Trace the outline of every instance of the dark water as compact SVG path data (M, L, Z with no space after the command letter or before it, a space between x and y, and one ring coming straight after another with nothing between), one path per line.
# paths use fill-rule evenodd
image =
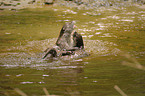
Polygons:
M3 96L5 95L16 96L19 94L15 92L15 88L19 88L21 90L26 94L30 96L38 96L45 95L43 88L46 88L51 95L76 96L121 96L120 93L113 87L116 85L126 94L129 96L145 96L145 63L145 42L145 10L139 6L134 6L127 7L108 7L110 8L101 7L97 9L85 10L79 10L70 8L62 7L54 7L35 9L25 9L17 11L0 11L0 69L0 95ZM91 56L80 58L62 58L57 60L49 61L45 61L41 59L43 52L46 48L54 46L55 43L59 34L59 32L64 23L75 19L78 32L83 35L85 46L86 52L88 52Z

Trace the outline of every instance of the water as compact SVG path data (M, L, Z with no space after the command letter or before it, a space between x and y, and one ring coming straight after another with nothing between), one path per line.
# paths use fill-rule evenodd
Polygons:
M144 65L145 59L145 39L144 41L145 35L145 11L138 6L122 7L102 7L92 10L80 10L71 8L61 7L56 6L54 7L43 8L37 9L25 9L17 11L1 11L0 16L0 60L0 69L1 67L0 76L0 95L6 95L15 96L19 94L13 89L18 88L28 95L31 96L36 95L45 95L43 88L46 88L51 95L76 96L120 96L120 93L113 87L116 85L126 94L132 96L144 96L145 92L144 90L145 88L144 84L145 78L145 63ZM53 60L47 61L42 60L43 51L47 48L54 46L55 43L59 34L59 32L64 23L75 19L78 32L82 35L84 39L85 49L91 56L80 58L61 58Z

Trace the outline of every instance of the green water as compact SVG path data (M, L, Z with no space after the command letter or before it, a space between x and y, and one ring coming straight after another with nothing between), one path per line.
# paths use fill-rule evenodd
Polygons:
M0 79L0 96L18 96L18 93L13 89L18 88L22 91L29 96L38 96L45 95L43 88L46 88L51 95L74 96L121 96L120 93L113 87L116 85L126 94L129 96L145 96L145 63L144 65L145 59L145 10L140 8L137 6L131 6L129 7L101 7L97 9L91 10L80 10L72 8L62 7L52 7L32 9L26 9L15 11L0 11ZM51 61L43 61L41 58L42 54L45 49L54 45L57 39L60 30L64 23L75 19L78 32L83 35L86 51L91 55L83 58L73 59L62 59Z

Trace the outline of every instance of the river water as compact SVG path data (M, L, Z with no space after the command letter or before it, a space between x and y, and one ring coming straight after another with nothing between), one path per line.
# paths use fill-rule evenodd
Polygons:
M43 89L46 88L49 94L67 96L121 96L117 89L113 86L118 86L124 93L130 96L145 96L145 62L145 20L145 12L144 7L135 5L126 7L100 7L93 9L88 9L84 10L80 9L58 6L41 8L31 9L23 9L16 11L0 11L0 70L0 94L1 96L5 95L16 96L19 94L15 90L15 87L22 91L29 96L38 96L45 95ZM60 30L64 23L71 21L76 21L77 31L83 36L85 47L86 52L91 55L87 57L63 59L63 58L47 61L42 60L43 51L47 48L54 46L58 36Z

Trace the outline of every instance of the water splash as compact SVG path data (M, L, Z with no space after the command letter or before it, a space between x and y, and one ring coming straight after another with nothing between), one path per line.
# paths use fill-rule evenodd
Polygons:
M78 59L84 57L84 55L88 56L88 53L92 55L104 55L109 53L111 49L110 48L109 46L116 45L110 42L106 42L99 40L84 40L85 45L85 49L87 53L84 54L85 51L81 50L83 51L76 52L77 54L70 56L62 57L52 60L49 61L41 59L43 54L43 50L47 49L45 48L50 48L55 45L56 38L52 38L52 39L43 40L39 41L31 41L26 44L26 45L14 47L9 48L8 50L14 51L18 50L21 51L25 51L23 52L17 52L1 53L0 61L1 65L0 66L3 66L7 68L20 67L26 67L35 68L39 70L47 69L48 68L52 69L57 68L75 68L78 66L65 66L67 65L71 62L83 62L83 60L82 59ZM40 53L36 52L39 50ZM91 58L90 56L89 58ZM61 65L63 66L60 66Z

